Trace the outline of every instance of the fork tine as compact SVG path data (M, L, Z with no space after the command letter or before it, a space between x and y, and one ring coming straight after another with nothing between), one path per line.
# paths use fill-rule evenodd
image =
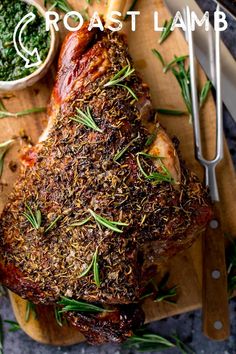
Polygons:
M194 49L193 36L191 28L191 18L190 9L187 5L186 9L187 31L187 35L189 47L189 57L190 69L191 85L192 107L192 119L194 131L195 147L195 154L197 159L200 160L202 159L202 148L201 139L199 109L198 99L197 84Z
M216 81L216 92L217 96L216 100L217 112L217 122L216 127L217 125L217 130L216 135L217 133L216 150L216 159L219 163L223 158L224 153L223 148L223 107L222 100L221 69L221 48L220 33L219 31L215 31L215 44L216 42L215 51L215 55L216 61L215 59ZM220 6L218 3L216 11L220 12Z
M193 34L191 28L191 14L190 9L187 5L185 12L187 23L187 36L189 47L190 76L191 80L192 116L195 144L195 155L197 159L205 168L205 183L209 188L211 197L213 201L219 201L219 194L218 189L215 169L217 165L223 158L223 116L222 112L223 108L222 104L221 77L221 67L220 44L220 35L219 31L216 31L215 38L215 60L212 61L212 72L214 69L216 80L217 100L216 109L217 107L216 122L216 151L215 156L211 161L204 158L202 151L200 120L197 86L197 78L196 73L194 49ZM219 12L219 4L217 9Z

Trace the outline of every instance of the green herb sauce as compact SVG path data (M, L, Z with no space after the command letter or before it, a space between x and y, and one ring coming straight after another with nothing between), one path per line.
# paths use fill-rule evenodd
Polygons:
M23 32L22 39L23 44L26 49L32 52L34 48L37 48L43 64L49 51L50 43L50 33L45 30L45 19L38 11L36 7L29 5L22 1L18 0L1 0L0 3L0 81L10 81L19 79L29 75L39 68L39 66L25 68L25 60L18 55L14 47L13 39L13 35L15 28L21 19L27 14L31 12L35 14L36 18L28 24ZM31 62L35 62L37 60L36 56L29 57L26 52L22 52L26 58L30 58Z

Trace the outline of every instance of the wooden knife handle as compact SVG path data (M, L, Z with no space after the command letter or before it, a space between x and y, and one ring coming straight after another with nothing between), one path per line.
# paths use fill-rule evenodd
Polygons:
M208 337L215 340L224 340L228 338L230 333L228 300L227 281L227 277L225 259L225 250L224 235L222 231L220 220L221 220L221 215L219 205L219 203L214 203L214 215L207 228L203 243L203 300L203 332Z

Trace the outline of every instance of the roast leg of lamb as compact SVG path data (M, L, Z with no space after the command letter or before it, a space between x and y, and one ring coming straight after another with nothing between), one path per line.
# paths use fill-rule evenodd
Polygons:
M2 214L0 224L0 247L1 251L0 282L25 299L46 305L57 304L62 297L105 307L102 313L67 312L67 317L87 338L90 343L121 342L132 334L132 330L142 325L144 318L140 303L145 282L157 263L190 246L205 227L211 215L207 192L194 174L187 170L178 155L177 142L171 140L157 121L150 100L149 89L134 70L124 37L107 30L103 32L96 29L88 31L86 24L80 31L69 33L63 44L59 60L59 68L48 111L49 123L38 144L24 153L22 157L23 166L21 175ZM96 263L96 268L89 266Z

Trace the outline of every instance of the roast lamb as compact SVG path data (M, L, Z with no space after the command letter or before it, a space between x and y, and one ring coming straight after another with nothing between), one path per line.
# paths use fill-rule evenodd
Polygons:
M37 145L28 149L22 156L22 173L1 216L0 225L0 247L1 251L0 282L14 292L36 304L55 305L61 308L61 300L70 299L103 307L104 311L99 313L78 311L65 312L68 320L82 332L90 343L122 342L132 335L132 331L143 324L144 318L140 300L148 277L156 271L155 264L192 245L197 236L206 226L211 215L207 192L195 175L187 169L178 154L178 141L170 139L158 122L150 100L149 89L134 69L124 37L108 30L102 32L96 29L88 31L86 24L81 30L68 34L61 49L57 76L48 111L48 126ZM37 222L35 226L32 222L32 214ZM95 263L95 268L90 266Z

